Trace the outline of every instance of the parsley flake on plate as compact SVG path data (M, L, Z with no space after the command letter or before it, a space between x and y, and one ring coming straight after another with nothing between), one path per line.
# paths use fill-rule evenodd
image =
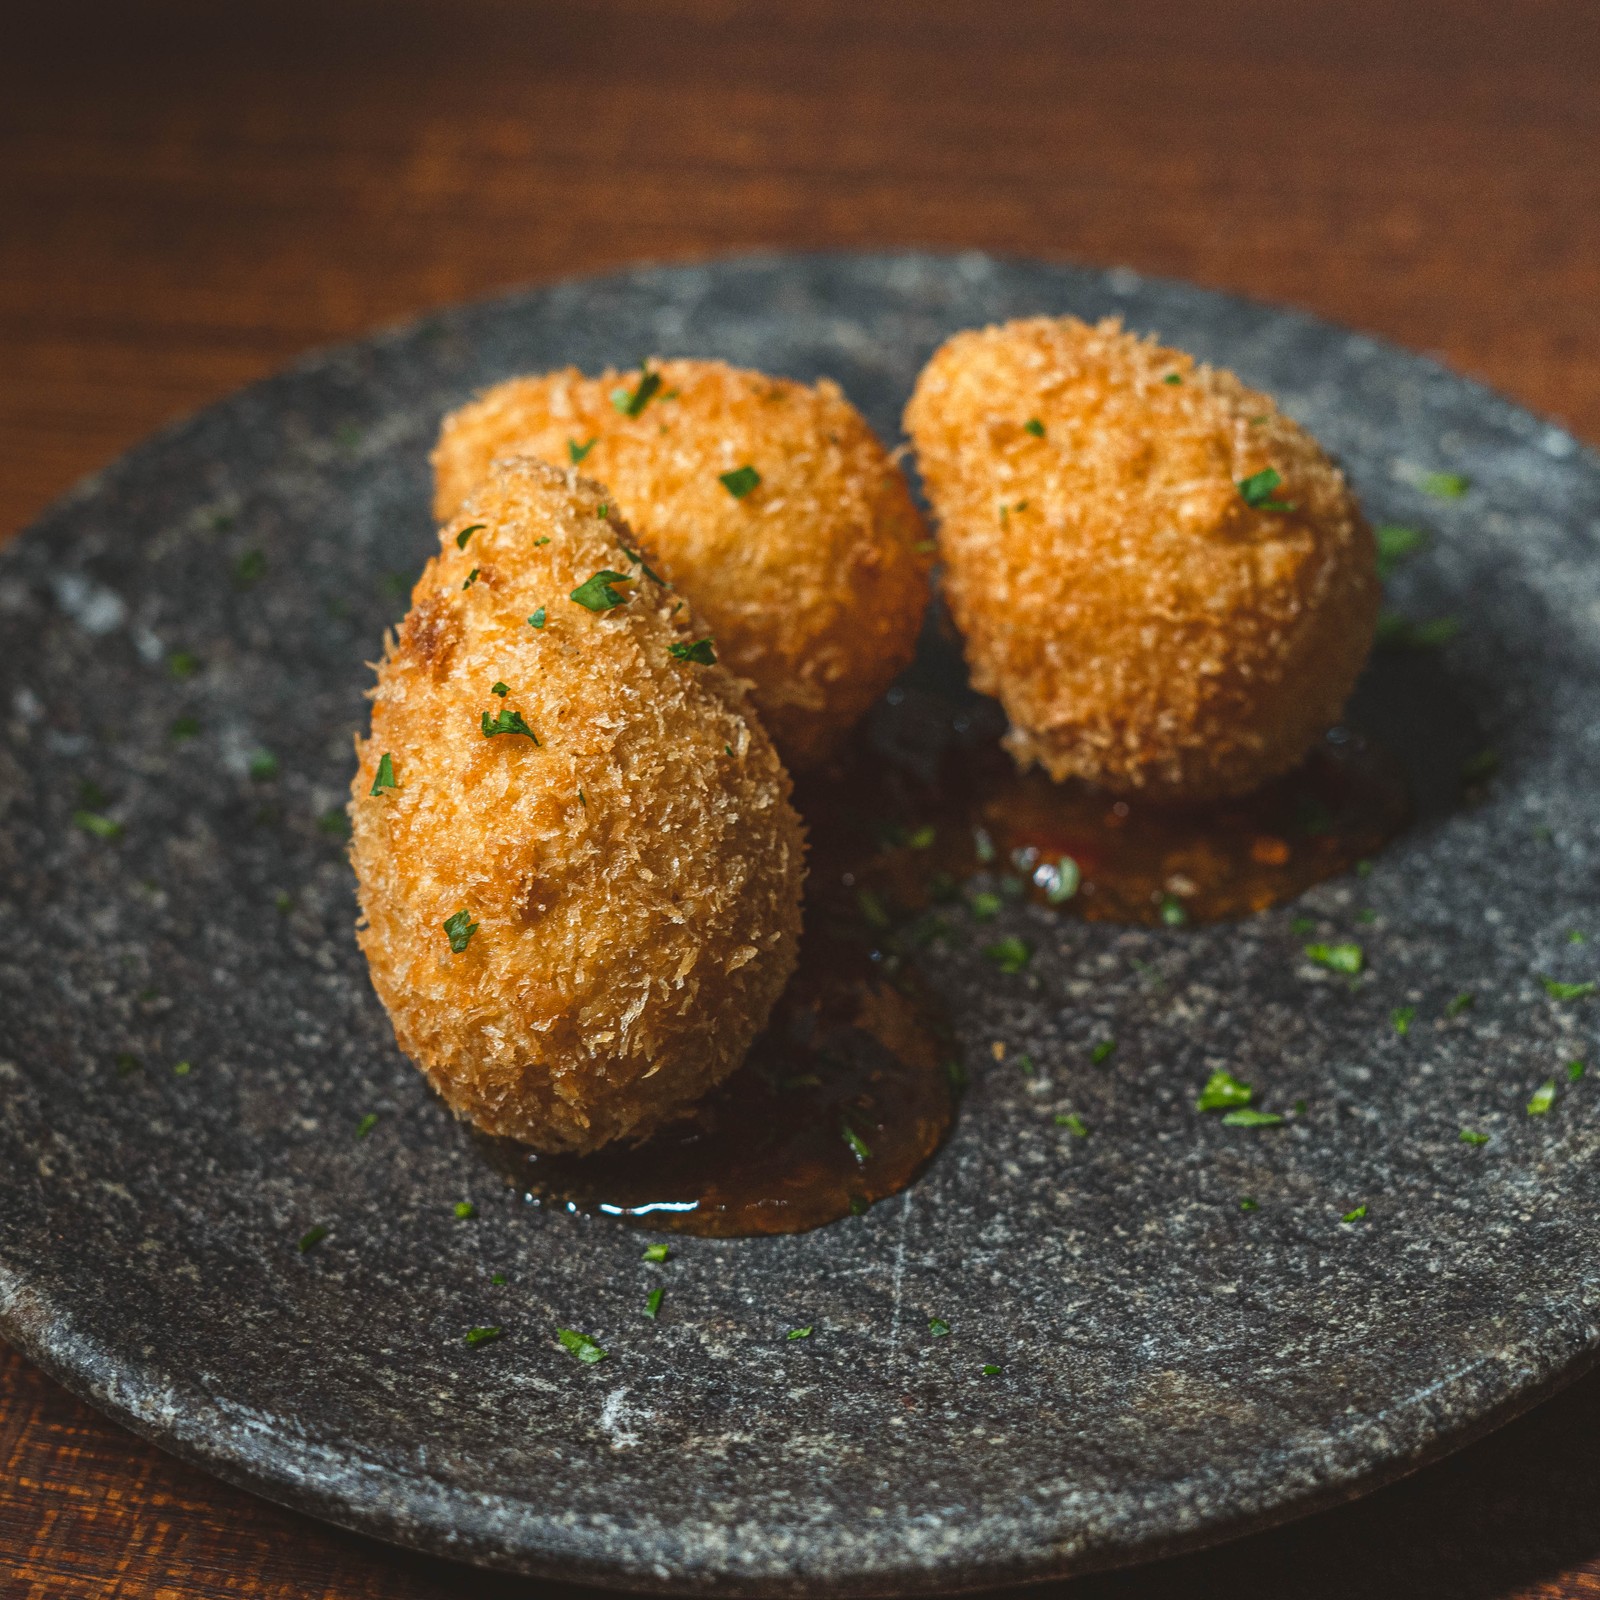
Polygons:
M1447 472L1436 471L1423 474L1416 485L1425 493L1437 498L1458 499L1466 495L1470 487L1470 481L1463 475Z
M363 1140L368 1137L379 1121L379 1113L367 1113L362 1117L357 1125L354 1136L358 1140Z
M498 1326L477 1326L469 1329L464 1336L464 1342L469 1346L473 1347L496 1340L502 1335L503 1329Z
M546 626L547 611L545 607L540 607L527 618L528 624L537 630L541 630Z
M619 583L630 583L634 581L630 576L603 568L570 593L571 600L593 612L603 612L626 603L627 597L612 586Z
M662 1241L648 1245L645 1249L641 1258L645 1261L655 1263L663 1263L670 1259L670 1246Z
M1364 953L1361 945L1351 942L1337 943L1315 943L1307 945L1304 953L1310 960L1331 970L1353 976L1361 972L1364 964Z
M1284 1119L1281 1114L1268 1112L1249 1107L1228 1111L1222 1118L1223 1125L1243 1127L1264 1127L1281 1125Z
M267 781L276 777L280 769L280 764L275 754L267 749L258 749L249 757L248 770L251 778L258 781Z
M185 1060L181 1060L172 1067L173 1075L182 1076L190 1075L193 1069L191 1061Z
M469 573L461 587L463 591L468 589L475 584L479 577L480 569L475 566Z
M487 710L481 714L480 725L483 737L488 738L503 734L522 735L531 739L537 747L540 743L536 734L528 725L520 712L503 707L492 720Z
M611 403L618 412L629 417L638 417L660 389L662 381L660 374L642 367L640 381L632 392L622 386L613 390L610 397Z
M708 666L716 664L717 658L712 637L706 636L690 643L675 642L668 646L669 657L679 661Z
M593 436L581 446L574 440L569 439L567 443L567 449L571 463L575 465L581 464L597 442L598 436Z
M98 839L108 841L118 839L124 831L123 824L98 813L81 809L74 812L72 820L76 826Z
M478 531L482 531L486 525L481 523L477 523L466 527L457 534L456 539L458 550L464 549L472 534Z
M997 1376L1001 1374L1002 1369L999 1365L990 1363L982 1366L981 1371L982 1375L988 1377Z
M803 1340L810 1337L814 1330L814 1325L804 1325L806 1326L790 1329L786 1336L787 1341Z
M1463 991L1454 997L1446 1007L1446 1015L1451 1018L1457 1017L1476 1004L1476 996L1471 991Z
M236 561L233 570L234 583L241 589L248 588L257 582L266 574L267 562L264 552L252 549L244 552Z
M1054 1120L1056 1125L1064 1127L1073 1135L1080 1138L1086 1138L1090 1130L1078 1113L1074 1112L1055 1115Z
M649 1291L642 1314L652 1320L657 1319L664 1296L664 1289L657 1287Z
M1473 1146L1478 1146L1489 1142L1490 1135L1473 1129L1464 1127L1460 1131L1458 1137L1459 1142Z
M1575 1059L1567 1063L1567 1074L1570 1082L1577 1082L1585 1076L1586 1070L1586 1063L1580 1059Z
M1090 1060L1092 1064L1098 1065L1102 1064L1114 1054L1117 1048L1117 1041L1112 1038L1106 1038L1095 1044L1090 1053Z
M454 1204L453 1210L455 1217L459 1220L466 1220L476 1217L476 1208L474 1203L470 1201L459 1201Z
M1160 921L1167 926L1184 926L1188 920L1188 915L1180 901L1169 894L1163 900L1160 907Z
M1556 1100L1556 1084L1551 1078L1537 1088L1527 1103L1526 1110L1529 1116L1541 1116L1548 1113Z
M1283 478L1276 468L1268 467L1237 482L1239 493L1247 505L1254 509L1283 513L1292 512L1298 509L1294 503L1279 501L1273 498L1276 491L1282 486Z
M587 1365L593 1365L607 1359L607 1352L590 1336L579 1331L568 1329L557 1329L557 1336L561 1344L580 1362Z
M380 796L385 789L398 789L391 753L385 752L380 758L374 781L370 791L371 796Z
M490 687L490 692L498 697L503 698L509 694L510 690L508 685L502 681L498 681Z
M1350 1224L1363 1219L1368 1215L1368 1204L1362 1203L1341 1217L1341 1224Z
M1225 1070L1219 1069L1211 1074L1195 1103L1195 1109L1199 1112L1208 1112L1248 1106L1254 1095L1253 1087L1236 1078Z
M1427 546L1428 535L1421 530L1394 524L1384 524L1374 530L1377 549L1377 570L1380 581L1387 581L1400 564Z
M1567 1001L1588 998L1596 993L1597 985L1596 981L1578 982L1565 982L1541 975L1540 981L1547 994L1556 1000Z
M1024 431L1037 438L1044 438L1046 433L1045 426L1039 418L1033 417L1023 424Z
M645 561L642 555L623 544L623 552L633 563L639 566L646 576L664 588L671 588L670 584ZM674 616L678 608L674 608Z
M1163 377L1163 383L1167 385L1180 385L1184 381L1180 373L1169 373ZM1264 421L1264 418L1252 419L1258 421Z
M1407 1035L1416 1014L1416 1006L1405 1006L1394 1009L1391 1013L1391 1022L1395 1032L1402 1037Z
M985 921L993 919L1003 907L1001 897L993 892L983 891L972 895L969 900L969 908L974 920Z
M496 1286L504 1286L508 1281L506 1275L500 1272L496 1272L491 1275L490 1280L491 1285Z
M853 1155L858 1164L864 1164L873 1156L870 1148L848 1123L841 1123L841 1136Z
M928 1319L928 1330L930 1335L935 1338L949 1335L951 1331L951 1325L941 1318L935 1316Z
M1015 936L1009 936L984 947L983 955L998 967L1001 972L1015 975L1027 966L1033 955L1033 947L1029 941Z
M463 908L444 921L443 928L447 935L452 952L457 954L465 952L471 939L479 929L479 924L470 920L470 911Z
M317 1224L313 1226L300 1236L298 1243L298 1251L303 1254L308 1252L328 1236L330 1231L326 1225Z
M1251 1212L1259 1210L1259 1205L1256 1199L1251 1196L1243 1196L1240 1201L1240 1210L1246 1212Z
M194 654L186 650L177 650L170 655L167 662L169 673L173 678L181 681L190 678L200 669L201 663Z
M743 499L753 491L762 481L761 474L752 466L748 464L718 475L719 481L728 492L736 499Z

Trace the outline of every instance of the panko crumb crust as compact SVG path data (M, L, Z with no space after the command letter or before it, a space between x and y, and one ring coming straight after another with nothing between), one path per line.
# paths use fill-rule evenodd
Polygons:
M838 386L824 379L813 387L712 361L672 360L589 379L575 369L505 381L445 419L433 458L438 518L449 518L501 454L528 454L565 466L577 456L586 474L606 484L622 514L659 557L661 572L687 594L714 634L720 659L754 684L757 710L786 762L797 770L823 762L912 657L927 600L932 544L903 475ZM720 478L753 467L761 482L738 496ZM632 415L629 403L643 382L651 389Z
M738 1066L794 968L799 946L804 845L787 775L733 673L669 654L697 635L680 597L646 576L607 490L572 471L514 459L500 464L448 524L378 669L369 739L360 740L350 810L362 919L358 936L399 1043L462 1118L547 1151L587 1151L613 1140L641 1140ZM568 597L602 571L630 576L610 585L622 604L596 612ZM464 910L476 930L456 952L443 925ZM532 733L484 731L518 716Z
M975 686L1000 698L1011 722L1007 744L1022 766L1037 762L1055 779L1082 778L1123 794L1187 801L1241 794L1293 766L1339 715L1370 648L1380 599L1373 537L1343 476L1307 432L1232 374L1106 322L1041 317L960 333L941 346L921 373L905 417L937 521L949 606L964 639ZM1282 480L1265 498L1289 511L1251 505L1239 485L1271 468Z

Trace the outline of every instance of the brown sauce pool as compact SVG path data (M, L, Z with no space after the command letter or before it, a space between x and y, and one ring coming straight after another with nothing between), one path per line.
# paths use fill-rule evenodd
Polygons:
M837 767L797 784L796 803L811 833L804 936L799 969L745 1064L681 1120L642 1146L579 1157L544 1157L508 1140L485 1141L492 1161L531 1201L576 1212L599 1213L654 1230L723 1237L801 1232L855 1214L907 1187L935 1154L955 1121L962 1072L936 1001L915 978L915 951L947 927L950 913L993 916L1006 898L1025 898L1086 919L1169 925L1242 917L1284 901L1373 855L1406 823L1409 807L1400 769L1357 738L1337 729L1292 773L1239 800L1192 807L1161 807L1017 772L994 730L926 695L909 702L894 690L885 709Z

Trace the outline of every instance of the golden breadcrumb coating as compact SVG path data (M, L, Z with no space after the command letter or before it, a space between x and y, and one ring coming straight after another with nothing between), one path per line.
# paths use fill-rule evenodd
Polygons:
M645 575L633 538L598 484L529 459L504 461L449 524L380 667L349 810L363 921L358 937L399 1042L457 1113L485 1129L551 1151L587 1151L614 1139L642 1139L738 1066L794 968L798 949L804 844L788 777L732 673L668 653L695 637L682 601ZM596 612L568 597L598 573L615 574L586 590L604 605L606 586L623 603Z
M587 379L575 369L505 382L445 419L434 456L437 516L448 519L499 455L527 453L565 466L578 455L584 472L608 485L622 514L659 557L663 575L683 591L712 628L721 660L754 684L757 709L786 762L797 770L823 761L911 658L926 604L932 545L902 473L837 386L825 379L813 387L712 361L675 360ZM759 485L737 497L720 478L746 466L759 473ZM647 398L628 407L644 383Z
M1000 698L1012 724L1006 743L1023 766L1036 761L1055 779L1084 778L1116 792L1185 801L1243 793L1294 765L1340 713L1370 648L1380 599L1373 538L1343 477L1307 432L1230 373L1126 332L1115 318L1094 326L1069 317L1030 319L958 334L937 351L920 376L905 416L939 529L949 607L964 637L975 686ZM1239 484L1271 468L1282 476L1275 490L1258 478L1252 496L1293 510L1250 504Z

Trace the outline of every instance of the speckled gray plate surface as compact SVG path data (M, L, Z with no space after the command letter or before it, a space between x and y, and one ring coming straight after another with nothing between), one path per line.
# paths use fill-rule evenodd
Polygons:
M1600 969L1600 462L1559 431L1427 361L1306 318L1136 276L957 257L775 258L619 275L468 307L315 359L166 432L78 489L0 557L0 870L9 929L0 963L0 1330L29 1356L132 1429L232 1480L351 1527L470 1561L639 1588L728 1593L913 1592L1072 1572L1212 1541L1360 1491L1461 1443L1584 1369L1600 1344L1597 1076L1570 1082L1564 1063L1593 1049L1596 1002L1552 998L1541 979L1588 982ZM1409 616L1458 615L1459 637L1366 686L1373 714L1423 734L1470 715L1502 763L1475 800L1441 799L1375 866L1245 924L1166 931L1081 924L1013 905L990 928L1038 943L1026 973L997 976L966 927L923 961L954 1007L973 1084L952 1142L908 1195L799 1238L679 1242L664 1267L642 1262L639 1232L517 1202L395 1049L353 941L353 879L324 816L343 799L370 661L430 545L426 453L441 412L508 373L683 352L840 381L888 439L919 365L949 331L1022 313L1117 314L1273 390L1341 456L1375 519L1427 526L1437 537L1390 587ZM1194 1112L1195 1092L1217 1066L1255 1083L1261 1105L1306 1108L1278 1129L1231 1128ZM1369 969L1356 984L1305 962L1307 938L1362 942ZM584 1367L554 1341L557 1326L592 1332L611 1357ZM1471 479L1462 498L1429 498L1417 484L1436 470ZM1032 1078L992 1059L994 1040L1040 1064ZM1529 1095L1553 1077L1555 1104L1530 1117ZM505 1336L469 1349L464 1330L491 1323ZM1093 1131L1079 1140L1052 1120L1072 1109ZM658 1324L639 1315L653 1286L667 1290Z

